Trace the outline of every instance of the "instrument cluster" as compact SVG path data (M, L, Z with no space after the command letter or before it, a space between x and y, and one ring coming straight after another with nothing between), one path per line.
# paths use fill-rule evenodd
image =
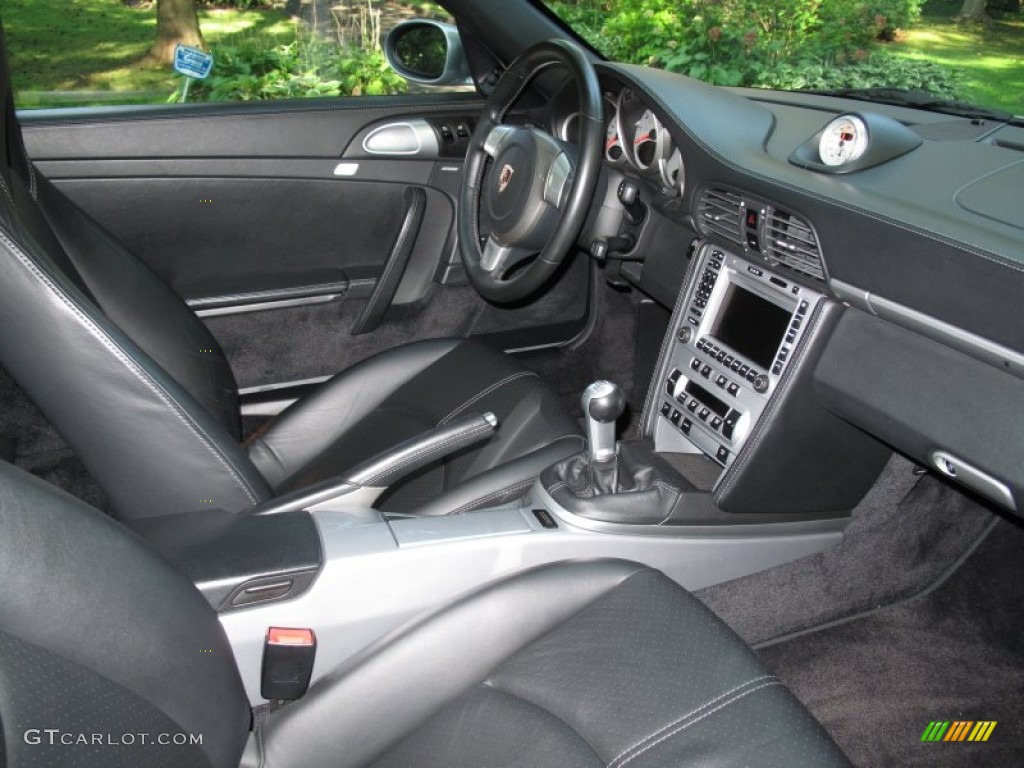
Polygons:
M666 191L681 194L685 185L685 170L682 154L669 132L649 106L631 88L624 88L616 95L606 93L606 127L605 160L612 165L629 167L638 173L659 180Z

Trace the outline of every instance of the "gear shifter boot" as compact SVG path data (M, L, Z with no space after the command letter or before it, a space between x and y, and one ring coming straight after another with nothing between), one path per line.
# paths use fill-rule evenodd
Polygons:
M649 441L619 442L614 455L609 461L591 462L586 452L574 455L551 466L540 475L543 486L556 502L571 513L594 520L622 524L653 525L664 523L674 516L687 491L696 490L654 452Z

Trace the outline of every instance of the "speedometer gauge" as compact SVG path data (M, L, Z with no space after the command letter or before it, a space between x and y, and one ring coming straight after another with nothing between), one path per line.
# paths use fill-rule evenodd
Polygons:
M822 163L828 166L841 166L857 160L866 150L869 140L867 127L861 118L855 115L842 115L829 123L825 128L819 140L819 155Z
M618 129L618 121L613 119L609 123L607 127L605 146L605 153L607 160L614 163L622 159L624 155L621 139Z
M625 155L620 132L620 122L618 112L618 102L606 94L605 96L606 108L610 114L607 124L605 146L605 158L612 163L617 163L623 160Z

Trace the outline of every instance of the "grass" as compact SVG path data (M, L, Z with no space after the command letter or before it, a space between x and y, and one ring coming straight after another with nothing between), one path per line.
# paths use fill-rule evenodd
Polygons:
M962 76L963 91L966 100L986 106L1005 110L1015 114L1024 114L1024 14L998 16L989 28L981 24L960 24L952 21L961 3L941 0L929 4L921 21L903 35L901 40L885 47L893 53L909 58L926 59L957 70Z
M156 19L155 5L127 6L119 0L0 0L0 12L5 28L18 107L145 102L164 101L181 81L169 65L154 64L145 57L155 37ZM209 46L255 37L266 38L269 45L294 39L294 24L283 12L259 10L200 9L200 27Z

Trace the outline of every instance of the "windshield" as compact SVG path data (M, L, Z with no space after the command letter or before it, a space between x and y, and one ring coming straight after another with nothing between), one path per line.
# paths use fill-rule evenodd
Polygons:
M934 100L914 99L913 106L941 109L940 99L1024 115L1024 18L1020 0L781 0L542 0L543 4L597 50L611 60L664 68L718 85L745 86L787 90L843 91L871 100L892 101L892 89L930 94Z

